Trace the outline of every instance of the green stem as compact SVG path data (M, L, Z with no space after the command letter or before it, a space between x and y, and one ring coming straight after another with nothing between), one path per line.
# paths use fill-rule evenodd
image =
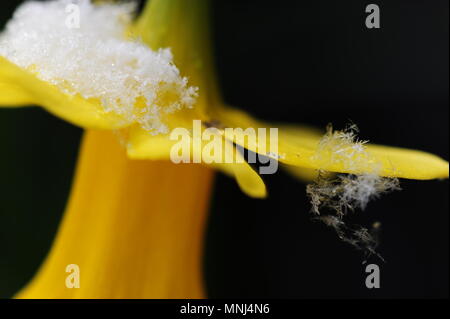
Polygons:
M200 91L204 98L208 99L209 103L216 103L219 95L213 63L210 37L209 20L209 0L152 0L147 3L141 15L138 19L135 26L135 33L148 45L155 50L161 48L170 48L174 58L174 62L180 70L183 76L187 76L191 85L199 87Z

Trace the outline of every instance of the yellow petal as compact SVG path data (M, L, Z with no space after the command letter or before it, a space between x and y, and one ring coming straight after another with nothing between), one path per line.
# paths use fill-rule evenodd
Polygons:
M402 178L423 180L434 179L443 179L449 177L449 163L443 159L435 155L426 152L401 148L378 145L368 145L367 148L368 152L374 156L375 160L383 165L383 170L382 175L388 177L398 177Z
M204 298L205 294L203 283L202 262L205 224L213 178L213 171L204 166L191 164L177 165L167 161L137 161L128 159L123 148L111 132L88 131L83 142L74 183L65 215L50 253L35 277L16 297L21 298ZM67 273L66 266L74 263L79 266L80 288L66 288L66 280L73 272Z
M132 126L124 134L128 135L125 137L127 145L127 154L130 159L166 160L170 160L170 150L177 141L171 141L168 134L164 134L152 135L138 126Z
M13 107L29 105L33 103L32 99L31 99L27 93L22 90L19 86L7 83L0 82L0 107L4 106L9 107Z
M44 81L39 80L35 75L19 67L0 56L0 96L0 104L7 106L13 105L32 104L43 106L47 111L72 123L86 128L101 129L114 129L122 127L128 124L121 117L111 112L105 112L99 101L94 99L87 100L77 95L73 96L64 93L56 87Z
M244 112L230 108L217 108L211 118L217 120L223 127L238 128L253 128L256 133L258 128L278 127L278 149L279 161L290 165L312 169L322 169L333 172L362 174L360 173L372 173L371 169L376 165L381 165L381 169L377 173L382 176L412 179L425 179L448 178L449 174L449 166L448 162L435 155L420 151L384 146L367 144L366 149L368 156L361 158L356 157L348 159L356 164L348 166L348 162L332 161L328 154L320 154L319 143L323 135L320 131L307 127L273 125L254 119ZM234 139L235 142L252 151L261 153L258 147L257 138L245 139L244 133L238 133ZM275 139L267 137L267 143L277 143ZM269 144L267 144L265 150L269 149Z
M222 171L229 174L229 175L233 174L241 190L249 196L255 198L264 198L267 196L267 192L265 184L261 177L244 159L240 152L234 147L224 147L224 153L226 157L236 159L231 163L214 163L213 166ZM232 142L226 141L224 143L230 143Z
M315 169L312 169L308 168L289 165L282 165L281 167L287 171L285 172L287 172L301 181L308 183L309 182L316 180L319 175L319 171Z
M136 125L129 129L127 140L127 153L130 158L135 159L169 160L171 150L178 141L170 140L169 135L167 134L151 135ZM223 155L237 159L231 163L212 163L208 164L230 176L235 178L239 186L243 192L252 197L259 198L264 198L267 194L265 184L261 178L236 150L234 146L228 147L224 147L227 141L223 140ZM192 137L189 137L189 153L187 157L192 163L194 156L198 159L202 159L202 152L203 148L207 142L202 140L198 148L193 146Z

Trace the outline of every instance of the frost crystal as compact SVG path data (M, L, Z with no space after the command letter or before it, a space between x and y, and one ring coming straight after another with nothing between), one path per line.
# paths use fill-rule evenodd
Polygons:
M400 189L398 179L381 177L379 174L381 167L371 156L365 147L366 141L359 140L356 135L359 129L354 125L348 126L344 131L334 131L329 124L326 134L319 143L317 151L313 158L324 163L323 169L319 171L318 178L313 183L308 185L306 190L312 205L312 211L317 215L316 220L320 220L328 226L333 228L341 239L357 248L365 251L367 256L375 254L381 258L375 251L378 242L366 228L359 226L348 227L343 220L347 213L356 209L364 210L370 200L376 198L384 193ZM334 174L326 171L326 166L340 163L345 170L361 172L357 174ZM328 213L323 216L323 212Z
M364 210L370 200L379 197L381 194L400 189L398 179L381 177L375 174L349 175L345 174L339 175L333 178L325 177L320 173L318 178L314 183L307 185L307 193L310 197L313 211L319 215L322 208L327 208L332 210L340 217L344 216L349 210L352 211L358 208Z
M319 143L317 149L314 159L320 162L325 170L330 165L337 164L341 164L345 170L358 171L373 171L379 169L371 160L369 155L366 151L365 147L366 141L358 139L357 134L359 130L355 124L347 126L347 128L341 131L334 130L330 124L327 127L327 131Z
M55 0L44 2L26 2L17 9L13 17L0 37L0 54L19 66L33 73L40 79L55 85L64 92L71 95L79 94L86 99L98 99L105 111L122 115L128 123L138 122L145 130L155 134L167 132L168 128L161 120L161 115L172 113L182 108L191 108L195 101L197 88L188 86L187 79L180 76L180 72L173 63L172 55L169 49L152 50L137 40L125 40L126 29L130 25L135 7L133 3L115 3L94 5L88 0ZM79 9L80 20L79 27L70 27L67 22L68 16L66 9L69 4L76 4Z

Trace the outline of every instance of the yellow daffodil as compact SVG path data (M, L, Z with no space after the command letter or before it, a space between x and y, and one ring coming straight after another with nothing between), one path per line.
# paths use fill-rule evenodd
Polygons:
M258 198L266 197L266 187L257 172L245 161L203 164L175 164L170 161L170 154L176 142L170 139L170 131L176 128L192 128L193 120L202 120L202 131L212 127L234 157L240 157L236 145L277 160L303 179L311 178L317 170L361 175L368 174L391 178L424 179L448 178L448 163L439 157L419 151L360 143L349 132L322 132L308 127L273 125L253 118L244 112L227 106L222 101L215 76L209 41L207 0L153 0L148 3L139 17L133 21L131 4L105 3L94 5L87 1L79 1L80 25L67 25L66 1L59 0L46 3L28 3L19 8L0 38L0 105L7 107L39 105L51 113L86 129L71 195L65 215L51 251L35 277L16 297L23 298L205 298L201 266L203 236L214 172L217 169L235 178L241 189L250 196ZM229 137L224 128L268 128L278 127L278 154L269 153L260 145L273 142L272 137L251 139L242 131ZM80 270L80 288L67 288L66 266L77 264ZM201 146L192 148L192 158L201 153Z

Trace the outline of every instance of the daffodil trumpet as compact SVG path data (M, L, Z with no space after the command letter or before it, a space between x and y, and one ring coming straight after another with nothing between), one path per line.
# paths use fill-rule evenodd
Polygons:
M106 298L110 299L171 298L206 298L202 273L202 259L204 231L214 171L202 165L186 164L177 165L167 161L130 160L112 132L90 130L85 133L72 190L64 217L52 248L40 270L30 284L17 294L16 298ZM79 267L79 288L66 287L66 278L71 274L66 272L66 266L73 264Z
M204 230L214 168L235 178L240 188L251 197L262 198L268 194L261 178L246 161L176 164L169 160L176 141L170 138L170 133L177 128L190 128L195 121L202 121L201 131L214 127L223 144L233 146L228 151L239 157L237 146L276 160L302 179L314 177L317 171L344 173L359 176L377 186L379 181L365 176L417 179L448 178L449 167L445 160L426 152L361 143L350 132L329 130L325 133L307 126L275 125L255 119L244 112L226 105L219 93L210 47L207 0L150 0L138 18L133 20L133 6L129 4L107 3L93 4L86 0L78 0L81 18L79 28L70 28L64 24L66 0L57 0L46 2L27 2L20 7L0 37L0 105L7 107L39 105L51 113L86 130L82 145L74 183L64 218L50 253L35 277L16 297L23 298L205 298L201 266ZM270 135L246 137L246 128L261 129L277 128L277 153L266 152L273 140ZM80 270L80 288L66 288L66 265L77 264ZM223 133L223 128L243 128L230 136ZM199 156L197 149L188 156Z

